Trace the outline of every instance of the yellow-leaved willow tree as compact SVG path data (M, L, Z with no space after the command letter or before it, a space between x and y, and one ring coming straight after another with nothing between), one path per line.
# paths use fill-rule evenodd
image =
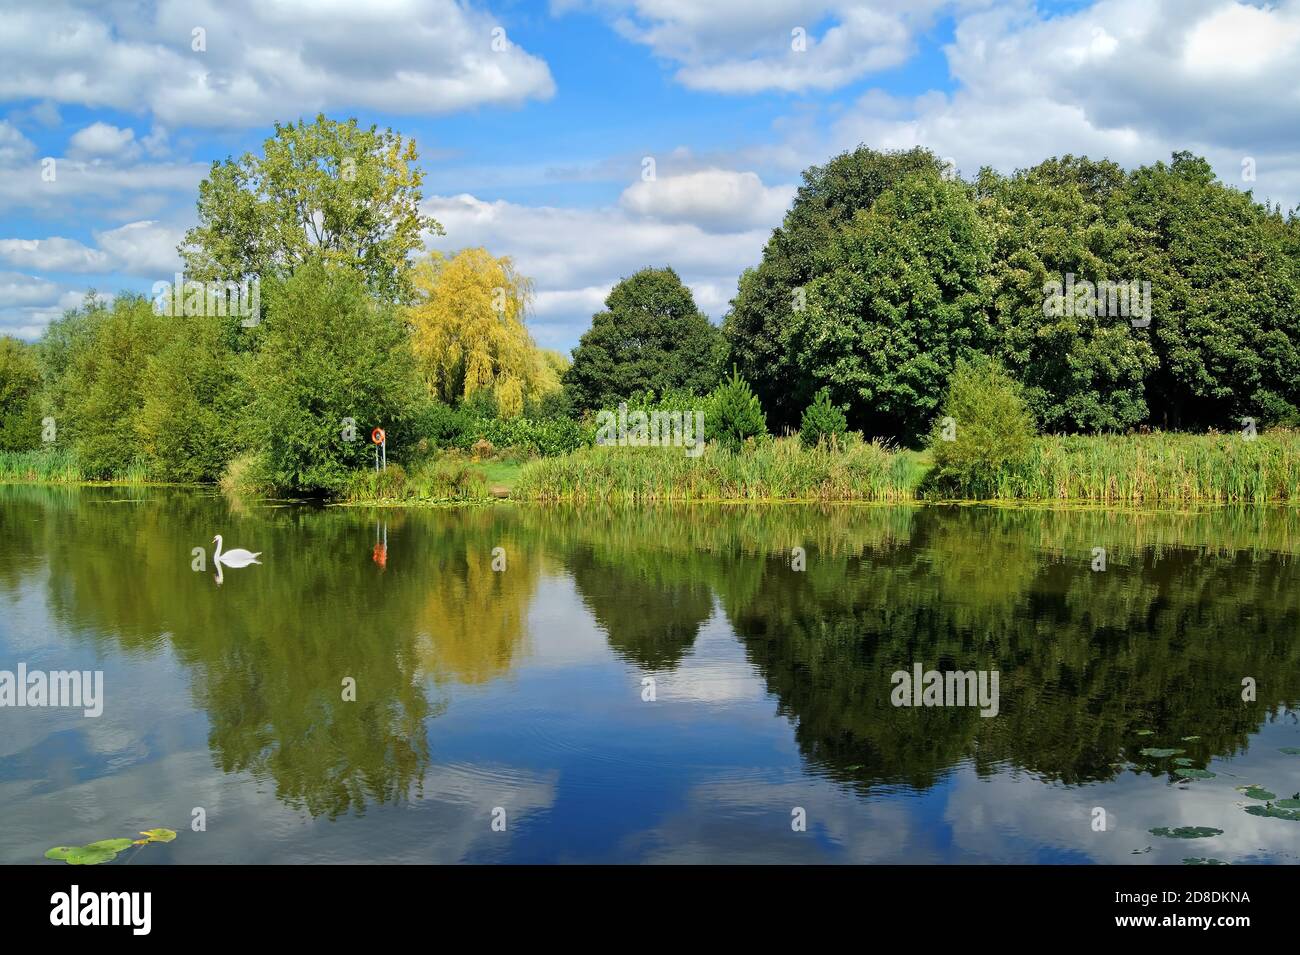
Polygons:
M413 279L418 299L407 311L415 354L429 392L445 402L466 398L485 388L494 391L501 414L509 416L521 413L526 399L559 389L562 362L538 347L523 323L532 299L532 281L516 271L510 257L494 257L484 248L467 248L450 257L436 251L416 264Z

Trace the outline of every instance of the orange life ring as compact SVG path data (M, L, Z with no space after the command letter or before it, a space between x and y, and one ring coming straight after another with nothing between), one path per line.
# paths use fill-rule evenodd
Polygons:
M372 442L378 445L384 443L386 436L384 430L381 428L377 427L372 430L371 437Z

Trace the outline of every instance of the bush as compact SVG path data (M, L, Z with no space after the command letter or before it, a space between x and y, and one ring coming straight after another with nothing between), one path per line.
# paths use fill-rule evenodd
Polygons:
M222 491L237 496L267 493L273 489L269 468L264 457L251 453L247 453L235 457L226 466L218 482Z
M746 440L767 435L765 415L759 401L748 384L733 367L731 378L719 386L709 395L705 403L705 427L708 439L729 450L738 450Z
M843 411L831 403L828 389L823 387L816 394L813 402L803 413L800 432L801 441L805 448L810 448L828 440L835 442L847 433L847 420Z
M1034 421L1018 383L994 360L982 356L973 360L959 360L951 378L942 416L935 424L930 441L935 463L933 478L937 488L970 497L997 496L1000 475L1014 468L1030 453L1035 435Z

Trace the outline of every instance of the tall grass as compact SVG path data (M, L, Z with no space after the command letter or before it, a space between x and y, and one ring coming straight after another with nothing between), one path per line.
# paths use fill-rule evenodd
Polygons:
M1068 500L1125 503L1180 502L1241 503L1293 502L1300 499L1300 431L1281 430L1262 433L1248 441L1240 434L1191 435L1166 433L1139 435L1074 437L1046 436L1037 438L1021 461L1000 468L995 479L996 497L1009 499Z
M365 470L354 473L339 497L349 503L408 503L420 501L472 502L492 500L492 496L483 472L467 459L456 455L449 455L423 461L409 473L399 464L391 464L383 471Z
M56 449L52 448L33 451L0 451L0 482L61 483L77 483L85 480L74 452L65 448Z
M631 447L593 447L563 457L539 459L523 467L513 496L540 501L600 501L625 502L709 500L904 500L914 497L925 469L912 452L895 453L880 444L853 439L804 449L796 436L761 442L731 453L711 444L699 457L689 457L683 448Z

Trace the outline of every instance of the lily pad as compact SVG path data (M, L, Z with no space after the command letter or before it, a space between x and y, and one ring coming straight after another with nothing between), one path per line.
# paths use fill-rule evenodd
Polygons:
M1181 767L1173 771L1176 775L1183 778L1206 779L1213 778L1217 775L1214 772L1197 768L1189 768Z
M177 835L175 831L167 828L156 828L148 831L141 831L141 835L147 836L149 841L154 842L164 843L173 841Z
M1147 729L1137 730L1135 735L1140 736L1149 736L1154 735L1154 731Z
M1185 858L1181 861L1186 865L1228 865L1229 863L1213 858L1200 857L1198 858Z
M79 847L59 846L47 850L45 854L45 858L55 860L66 861L69 855L75 852L79 851Z
M1300 755L1300 747L1282 747L1279 751L1285 754L1292 755Z
M1192 741L1199 740L1201 737L1198 735L1193 735L1187 736L1181 738L1182 741Z
M1284 809L1300 809L1300 798L1288 798L1286 799L1277 800L1274 804L1276 807Z
M1169 748L1144 748L1139 751L1141 755L1150 757L1163 758L1174 756L1184 753L1185 749Z
M1186 757L1178 757L1173 760L1175 765L1182 766L1193 766L1195 761Z
M132 840L128 838L102 840L82 847L87 850L95 850L110 851L116 853L120 852L134 844Z
M1300 821L1300 810L1280 808L1272 805L1261 806L1256 804L1245 808L1248 814L1259 816L1278 818L1293 821Z
M104 849L94 849L87 846L74 849L67 857L65 861L72 865L97 865L111 861L117 857L118 853L114 850Z
M1165 827L1152 828L1148 831L1152 834L1161 837L1183 839L1208 838L1222 834L1224 830L1208 827L1190 826L1173 828Z
M1264 801L1276 799L1276 794L1257 786L1251 785L1252 786L1237 787L1237 790L1247 797L1253 799Z

